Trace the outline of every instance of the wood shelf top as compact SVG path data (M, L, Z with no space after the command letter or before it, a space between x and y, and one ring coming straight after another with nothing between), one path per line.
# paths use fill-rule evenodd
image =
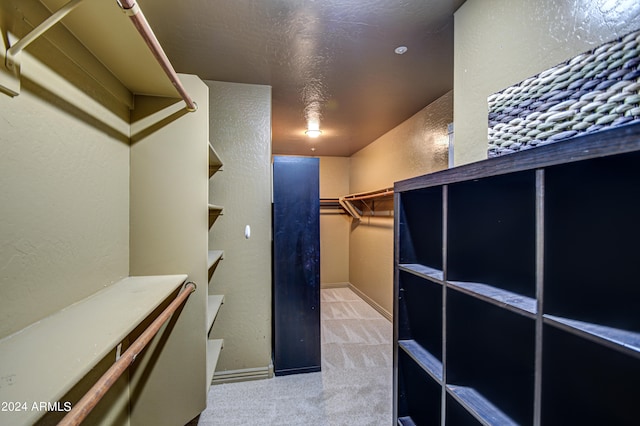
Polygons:
M216 205L212 204L208 204L208 209L209 213L208 215L209 219L208 221L209 229L211 229L213 225L218 218L223 215L223 207L221 206Z
M439 284L444 284L443 271L425 265L419 264L399 264L398 267L401 270L411 273L415 275L435 282Z
M0 401L58 401L68 391L103 358L127 337L130 332L168 297L185 282L187 275L167 275L163 276L128 277L109 286L86 298L5 338L0 341ZM29 411L11 413L8 424L33 423L43 412Z
M212 383L215 370L221 351L223 347L223 339L211 339L207 341L207 351L206 355L207 361L207 390Z
M439 383L442 384L443 378L443 367L441 361L439 360L414 340L398 340L398 346L404 350L420 367Z
M506 415L483 396L473 388L454 385L447 385L446 388L448 393L452 396L463 406L477 419L484 425L498 425L505 426L518 424Z
M210 177L224 165L220 157L210 142L208 143L209 151L209 156L208 154L209 162L209 167Z
M224 295L208 295L207 312L207 331L210 330L214 322L218 312L221 306L224 302Z
M447 281L447 286L451 288L481 299L493 304L510 310L516 313L535 319L537 311L537 301L535 299L489 285L481 283L451 281Z
M208 269L210 269L217 264L218 261L222 259L224 255L224 251L222 250L211 250L209 251L208 252L208 259L207 266L208 264Z
M415 422L413 420L410 416L404 416L406 417L402 417L398 418L398 425L401 426L416 426Z
M544 314L544 322L548 324L604 345L616 350L623 352L640 359L640 333L631 331L623 330L598 324L575 320L552 315Z

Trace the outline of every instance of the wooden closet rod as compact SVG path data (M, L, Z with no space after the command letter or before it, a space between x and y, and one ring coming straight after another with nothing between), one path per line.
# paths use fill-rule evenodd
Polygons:
M142 37L176 89L185 102L187 111L193 112L197 110L197 105L192 99L186 91L169 60L148 23L140 8L134 0L116 0L120 6L130 18L136 28Z
M142 351L172 314L184 303L189 295L195 291L196 287L195 283L189 281L177 296L120 357L102 376L82 398L73 407L60 422L57 426L63 426L80 425L82 422L128 367L134 362L136 358Z
M394 191L392 187L380 190L376 191L372 191L367 193L348 195L342 198L346 199L344 200L352 201L369 199L376 198L381 198L381 197L393 195Z

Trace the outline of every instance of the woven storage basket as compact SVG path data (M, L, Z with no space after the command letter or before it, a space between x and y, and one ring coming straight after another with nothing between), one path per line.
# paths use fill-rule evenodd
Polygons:
M511 153L571 138L577 135L632 123L640 122L640 29L618 39L576 56L569 60L488 97L488 156L493 157Z

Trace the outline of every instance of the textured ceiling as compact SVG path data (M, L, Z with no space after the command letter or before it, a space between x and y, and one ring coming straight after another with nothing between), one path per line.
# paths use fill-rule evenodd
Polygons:
M178 72L197 74L203 79L231 82L270 85L272 89L273 153L278 154L309 154L322 155L349 156L394 127L451 89L453 85L453 13L465 0L191 0L178 2L174 0L139 0L139 4L171 61ZM304 133L308 126L319 126L323 133L318 139L310 139ZM404 55L396 55L393 50L401 44L409 48Z

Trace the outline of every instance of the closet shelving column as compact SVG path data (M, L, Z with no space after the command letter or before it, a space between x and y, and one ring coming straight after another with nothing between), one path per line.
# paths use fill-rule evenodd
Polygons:
M484 161L396 183L394 347L394 416L402 425L463 424L503 425L578 424L637 424L636 405L640 392L635 384L640 378L640 291L636 282L637 242L640 238L640 169L640 123L585 136L509 156Z
M224 302L224 295L208 294L207 313L207 387L211 385L219 355L222 349L223 343L223 339L209 339L208 336L213 326L214 321L221 306ZM208 146L209 151L208 155L209 159L209 178L211 179L214 174L222 168L222 161L210 142L209 141ZM223 258L224 254L223 250L209 250L208 255L208 278L210 282L219 261ZM222 213L223 207L209 203L209 228L210 232L215 221Z

